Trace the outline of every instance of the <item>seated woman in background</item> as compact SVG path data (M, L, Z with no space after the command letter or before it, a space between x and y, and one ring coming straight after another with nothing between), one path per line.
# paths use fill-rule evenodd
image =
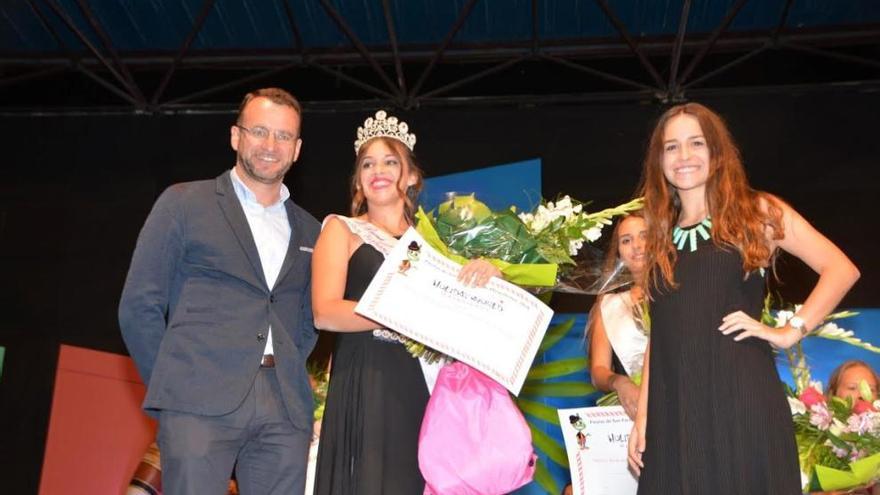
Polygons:
M846 399L847 398L854 400L860 398L860 383L864 380L870 389L875 400L877 399L878 386L880 379L875 371L866 363L860 360L848 360L843 363L833 370L830 376L827 389L828 396L834 396Z
M866 382L875 401L878 397L877 393L880 382L880 377L866 362L859 360L848 360L843 363L833 370L830 376L826 393L829 398L833 396L854 401L861 398L860 385L862 381ZM880 485L876 485L851 491L815 492L810 492L814 495L880 495Z

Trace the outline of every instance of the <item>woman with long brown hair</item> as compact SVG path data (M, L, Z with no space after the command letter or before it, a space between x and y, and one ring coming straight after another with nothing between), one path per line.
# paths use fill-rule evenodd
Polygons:
M638 408L629 448L631 466L640 473L639 494L801 494L797 452L789 408L776 370L772 348L789 348L832 311L860 275L845 254L778 197L750 188L738 150L722 118L705 106L690 103L669 108L661 117L652 134L645 159L640 190L645 199L644 212L648 227L644 285L651 298L651 331ZM799 258L819 274L819 280L797 314L784 328L771 328L759 322L767 276L779 248Z
M646 329L640 316L644 295L641 286L641 278L645 258L646 224L641 212L637 211L619 220L612 233L604 272L610 275L623 267L633 276L635 283L626 290L603 294L598 297L590 312L588 331L591 380L598 389L605 392L615 392L627 415L634 420L637 410L639 391L635 376L641 375L647 342Z
M353 312L357 302L399 237L413 224L415 202L422 185L422 173L414 158L415 136L404 123L380 110L360 127L355 145L356 159L351 184L351 217L332 215L326 218L313 252L312 306L316 328L336 333L328 393L320 436L315 487L315 494L410 495L424 492L424 483L418 464L418 435L429 396L429 384L436 369L409 354L396 333ZM459 271L459 280L466 284L482 286L493 276L500 276L499 270L485 260L473 260Z

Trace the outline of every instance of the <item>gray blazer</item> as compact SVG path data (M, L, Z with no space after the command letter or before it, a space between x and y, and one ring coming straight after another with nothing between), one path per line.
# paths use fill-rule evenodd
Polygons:
M311 252L321 227L314 217L288 199L285 203L292 237L274 289L267 287L256 245L227 171L216 179L172 185L158 198L139 236L121 298L118 316L123 338L148 388L143 407L153 416L160 409L203 415L223 415L236 409L250 389L260 365L268 330L271 324L277 376L291 422L299 428L312 429L313 403L305 362L317 339L311 308Z

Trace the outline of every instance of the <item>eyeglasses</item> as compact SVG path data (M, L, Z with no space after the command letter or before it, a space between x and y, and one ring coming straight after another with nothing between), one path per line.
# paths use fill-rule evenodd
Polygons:
M249 134L254 139L258 141L265 141L273 131L261 126L249 128L236 124L234 125ZM297 139L297 136L289 132L280 130L274 130L274 136L276 141L285 144L289 144L293 142Z

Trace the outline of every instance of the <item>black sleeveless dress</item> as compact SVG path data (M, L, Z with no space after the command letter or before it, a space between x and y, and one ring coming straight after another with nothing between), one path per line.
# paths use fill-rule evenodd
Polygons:
M320 495L407 495L422 494L424 481L419 470L417 454L419 431L429 395L419 361L411 356L401 344L377 339L371 332L337 333L327 399L321 430L314 493ZM362 244L350 258L344 299L358 301L384 259L382 254L368 244Z
M755 338L737 342L717 330L725 315L740 309L758 320L761 313L765 282L758 270L744 277L741 255L734 249L720 249L709 240L700 239L694 251L680 249L674 272L678 288L656 291L650 308L651 320L649 397L644 462L638 493L642 495L793 495L801 493L798 459L790 410L777 372L771 347L766 341Z

